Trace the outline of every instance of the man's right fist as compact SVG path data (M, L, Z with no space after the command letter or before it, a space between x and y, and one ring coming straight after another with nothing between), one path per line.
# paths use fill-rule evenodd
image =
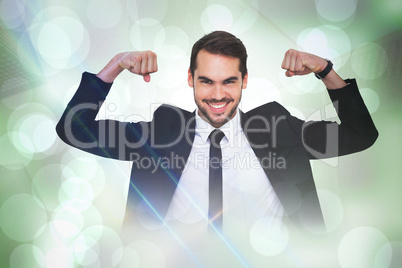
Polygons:
M149 82L150 80L150 74L155 72L158 70L157 61L157 57L155 53L151 51L132 51L130 52L126 52L116 55L118 63L121 68L126 69L131 72L135 74L142 75L144 79L144 81Z
M125 69L126 69L135 74L142 75L145 82L150 82L150 74L155 72L158 70L157 63L157 57L155 53L151 51L132 51L130 52L125 52L117 54L97 75L101 80L108 83L112 83L117 76Z

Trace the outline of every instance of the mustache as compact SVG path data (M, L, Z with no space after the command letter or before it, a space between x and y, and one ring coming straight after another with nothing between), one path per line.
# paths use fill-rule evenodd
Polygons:
M223 98L219 100L215 99L204 99L203 102L212 103L218 103L227 102L225 103L233 101L235 101L231 98Z

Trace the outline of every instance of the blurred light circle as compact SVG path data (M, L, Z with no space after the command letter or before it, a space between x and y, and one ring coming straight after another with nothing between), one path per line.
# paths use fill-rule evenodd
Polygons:
M74 253L77 260L81 265L92 265L96 263L102 264L102 266L109 267L113 267L113 253L122 248L122 242L120 237L115 231L108 227L99 225L90 227L81 232L79 237L74 241L75 247L74 245L75 250Z
M320 189L317 192L319 198L322 211L325 222L326 228L328 233L335 231L339 226L342 222L344 213L343 206L340 200L336 195L329 191Z
M35 17L29 29L29 33L32 44L41 57L41 62L42 72L46 75L51 75L56 73L63 69L76 67L77 65L81 64L88 54L90 45L90 40L88 32L81 22L79 17L72 11L66 7L53 6L38 13Z
M164 45L168 45L180 47L183 51L187 52L189 49L191 44L190 43L189 37L187 33L182 29L178 27L174 26L167 26L169 27L165 27L159 31L155 37L155 45L156 47L160 47Z
M45 58L53 60L60 60L70 58L73 52L69 37L65 31L61 27L53 23L49 22L44 24L40 31L39 30L37 47L40 54Z
M368 88L359 89L360 92L368 109L370 113L371 114L372 114L378 110L380 104L380 100L378 95L377 92L372 89Z
M39 169L34 176L32 182L32 191L33 195L38 197L45 204L47 211L53 211L59 207L60 203L58 198L58 194L60 187L62 183L62 175L61 171L63 166L59 164L48 164Z
M172 62L180 60L187 57L187 55L185 51L179 47L177 46L168 45L164 45L158 49L158 52L159 58L163 58L168 61L172 61Z
M165 18L168 10L168 0L148 0L146 1L140 1L142 2L134 1L127 1L127 7L126 11L130 18L137 21L144 18L152 18L156 20L161 21Z
M158 44L155 45L160 48L158 48L158 56L166 60L171 61L176 61L180 60L184 58L187 60L187 53L190 45L188 36L182 29L173 26L169 26L160 31L154 40L158 40Z
M82 232L80 234L74 242L73 246L74 252L75 257L79 264L84 265L88 265L92 264L97 261L98 261L99 257L99 248L97 244L100 237L102 233L102 229L101 226L91 227L86 229Z
M234 16L234 24L231 30L231 32L235 34L239 34L243 33L247 31L253 27L257 21L259 17L259 4L258 0L254 0L250 1L246 1L238 2L241 4L234 6L231 10L231 11Z
M152 18L144 18L135 22L132 26L130 30L130 40L134 50L140 51L147 50L156 51L161 44L161 40L165 41L164 40L164 30L163 26L159 22L159 21ZM156 40L159 40L158 43ZM155 36L157 39L155 40Z
M391 264L392 257L394 254L393 255L393 250L391 244L392 243L387 243L381 247L377 252L375 255L374 266L372 266L376 268L387 267L387 268L394 267ZM401 262L398 262L398 266L395 266L395 267L399 267Z
M319 54L323 49L325 53L328 46L328 41L326 36L321 30L317 29L306 29L300 33L297 39L297 43L303 50L312 52L313 51L318 54Z
M26 155L30 155L30 154L35 152L34 146L30 137L22 132L11 132L11 139L15 147L16 148L22 153Z
M352 54L351 61L352 68L359 77L366 79L375 79L379 78L383 75L386 70L388 66L388 56L386 50L378 44L374 43L367 43L360 46L354 50Z
M48 157L48 155L53 154L57 148L55 145L57 137L55 130L56 121L53 112L47 107L41 104L31 102L28 106L24 104L16 108L9 116L6 128L14 130L8 134L10 134L10 139L14 145L22 155L32 158L34 153L35 159L42 159Z
M90 39L87 31L78 19L67 17L62 17L51 20L50 22L52 30L57 35L51 38L45 35L38 36L38 45L39 51L49 65L55 68L63 69L64 65L67 68L72 68L81 64L88 54L90 45ZM55 40L58 39L58 34L63 39L67 36L69 47L65 47L65 50L59 55L54 54L54 52L58 52L59 49L54 50L49 48L49 46L60 44L60 40ZM58 28L63 30L59 32ZM67 62L66 66L63 62Z
M380 268L384 267L391 268L399 268L402 262L402 242L398 241L396 242L391 242L386 244L380 248L375 256L375 268Z
M122 16L122 8L120 2L116 1L102 0L90 0L87 6L87 16L90 22L95 26L102 29L107 29L111 28L117 24L120 20Z
M99 259L98 255L99 253L99 249L95 246L96 242L93 238L89 237L85 237L85 238L81 236L75 241L74 250L74 254L76 259L79 264L85 267L86 266L95 266L95 267L99 266Z
M56 124L54 119L50 118L45 114L38 113L34 113L26 117L25 117L19 126L19 133L29 137L29 140L24 140L22 139L14 141L19 144L23 147L25 151L31 151L37 153L44 152L51 148L55 142L57 137L56 135L55 128Z
M43 121L39 123L39 124L34 130L33 135L33 139L35 147L37 152L43 152L48 150L54 143L57 137L55 132L56 122L53 120L49 118L45 117Z
M47 252L45 262L45 267L70 268L75 266L74 258L68 248L64 247L54 247Z
M230 31L233 25L233 16L230 10L226 7L222 5L218 4L211 4L202 12L201 17L201 24L204 31L208 33L217 30L223 30Z
M23 23L26 16L24 5L21 1L17 0L2 0L0 3L0 17L6 27L10 29L14 29L21 25Z
M60 210L56 211L50 224L52 230L55 235L59 237L70 238L77 236L82 230L84 225L84 220L82 215L79 211L75 211L67 209L62 207Z
M338 1L324 0L317 0L316 3L316 7L318 14L319 14L324 18L332 22L338 22L343 21L347 19L353 15L355 13L357 5L357 0L342 0Z
M91 185L93 192L94 198L103 192L105 185L105 177L104 166L101 165L94 160L92 163L91 158L81 157L83 158L78 158L71 161L67 163L67 165L63 168L62 173L65 178L75 177L79 177L86 181ZM88 169L82 167L87 167L88 164ZM74 165L71 164L75 161ZM91 161L85 161L89 159Z
M19 139L23 139L27 144L31 140L23 134L16 132L9 132L1 136L0 137L0 146L6 153L0 154L0 164L8 169L13 170L17 170L22 168L28 165L32 161L33 155L33 151L21 151L20 148L16 148L12 140ZM33 144L31 147L33 148Z
M140 258L136 250L129 246L117 250L113 255L113 267L129 268L130 267L139 267L140 265Z
M152 242L145 240L141 240L134 242L129 245L130 249L130 251L134 250L138 254L141 267L166 267L166 256L165 254L159 246Z
M103 223L103 219L102 215L96 207L92 205L88 209L83 212L81 212L83 217L83 220L86 226L98 225L102 225ZM76 210L76 208L74 207L66 207L67 209L71 209Z
M0 226L5 235L7 235L10 239L21 242L31 241L40 234L41 227L47 222L47 213L42 202L37 198L28 194L17 194L8 198L2 205L0 209Z
M312 74L303 76L299 76L287 77L283 74L284 70L281 70L280 73L279 77L282 84L284 88L285 89L293 94L298 95L303 95L307 93L316 93L325 90L325 86L321 86L319 80Z
M71 207L71 203L75 204L74 207L78 209L78 211L84 211L89 208L92 204L94 198L92 186L88 182L81 178L77 177L70 177L64 181L59 189L59 201L62 206Z
M380 231L372 227L361 226L354 229L345 234L340 243L338 249L338 257L339 263L342 268L359 268L374 267L376 254L380 248L389 242L386 236Z
M1 102L7 107L11 109L15 109L20 106L26 104L24 105L29 105L33 95L32 90L29 83L25 78L21 77L13 77L8 79L2 83L0 90L0 94L2 95Z
M163 89L168 89L176 91L179 88L183 86L187 86L187 75L188 75L187 71L189 66L188 59L182 59L178 61L174 62L161 58L158 62L158 70L165 70L158 73L157 86Z
M289 233L287 227L280 220L273 218L262 218L253 224L250 230L249 236L252 247L260 254L266 256L274 256L279 254L285 249L288 244L289 240Z
M308 52L321 57L329 59L334 63L334 68L341 68L348 60L350 56L351 50L350 38L348 36L343 30L337 27L330 25L323 25L316 28L309 28L302 31L299 35L297 39L297 44L303 51Z
M27 105L23 104L15 108L9 116L8 118L7 125L7 129L19 131L19 129L21 125L26 119L27 118L36 115L52 119L55 119L55 115L54 115L53 111L43 104L34 102L32 102Z
M243 96L242 97L242 109L246 111L250 110L261 105L274 101L281 102L281 96L277 87L265 78L261 78L255 77L257 78L250 78L248 81L247 88L242 91ZM255 97L258 96L258 98Z
M12 252L9 259L10 268L40 268L45 266L45 258L43 253L41 249L31 244L22 244L15 248Z
M75 177L79 177L83 179L84 180L90 180L95 177L96 173L97 173L97 169L102 169L104 168L97 163L96 158L90 155L85 155L87 156L76 157L66 163L63 169L63 175L67 178L71 177L71 176Z

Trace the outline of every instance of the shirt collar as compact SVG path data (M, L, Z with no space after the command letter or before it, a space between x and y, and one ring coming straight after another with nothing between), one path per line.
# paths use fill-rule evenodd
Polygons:
M240 111L238 108L234 117L219 128L223 133L224 131L225 136L223 139L224 143L225 141L229 141L231 144L234 140L234 138L238 133L242 132L242 130L240 122ZM199 116L197 108L195 112L196 118L195 135L196 135L200 136L203 142L205 143L209 142L208 137L210 134L215 128Z

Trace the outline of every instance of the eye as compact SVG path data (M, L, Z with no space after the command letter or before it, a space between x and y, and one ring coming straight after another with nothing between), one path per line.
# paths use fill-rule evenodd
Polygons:
M227 80L222 83L224 84L232 84L236 82L233 80Z
M200 82L203 84L212 84L212 81L210 80L201 80Z

